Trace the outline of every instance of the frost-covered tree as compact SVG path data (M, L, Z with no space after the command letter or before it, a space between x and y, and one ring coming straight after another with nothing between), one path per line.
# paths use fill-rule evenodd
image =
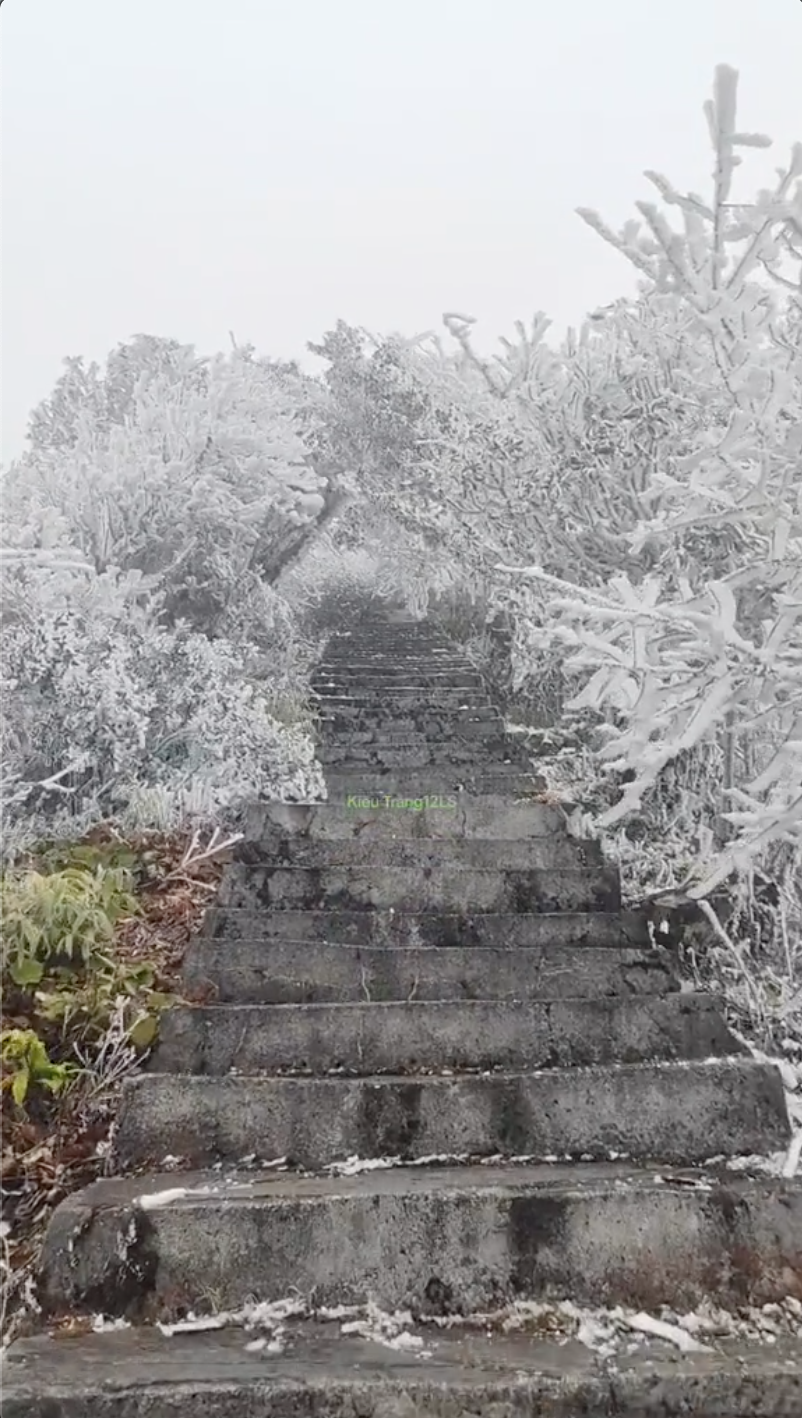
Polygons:
M734 73L722 67L706 113L716 153L712 198L682 195L657 173L648 176L683 222L679 232L653 204L639 204L646 231L632 223L617 237L592 212L581 215L637 265L640 295L597 313L556 352L543 346L544 316L487 362L472 351L468 318L445 317L457 354L430 339L373 341L341 324L323 343L335 412L326 433L355 474L367 505L423 539L489 588L489 605L512 627L514 682L541 679L545 662L582 688L575 711L598 725L597 760L626 790L597 821L608 829L636 815L646 794L682 798L682 775L695 786L699 853L716 872L694 888L703 895L737 864L755 860L767 842L795 841L800 733L793 714L797 696L800 446L799 149L772 192L760 192L752 203L732 204L730 186L740 147L765 146L768 139L736 131ZM536 566L536 576L493 577L493 565Z
M3 569L4 624L0 647L4 778L2 793L3 853L12 854L42 835L79 833L106 816L134 826L179 826L189 821L230 819L252 798L262 793L293 797L320 789L308 725L279 723L265 686L250 681L241 647L221 638L211 640L185 622L168 626L160 613L160 598L137 572L104 571L57 558L46 564L27 558Z
M548 521L544 506L531 493L548 455L541 430L533 419L525 427L460 346L448 353L434 336L376 338L342 323L312 350L330 361L325 377L333 401L326 427L322 464L351 479L353 503L341 526L344 535L379 541L387 538L409 570L416 563L421 581L420 604L458 585L481 596L495 559L529 549Z
M79 829L106 812L174 819L183 812L228 813L259 790L294 793L309 777L313 746L306 730L276 720L269 695L288 686L301 655L294 612L273 585L285 566L327 525L336 506L336 492L315 471L302 430L313 429L318 413L289 370L257 360L249 348L204 361L179 343L141 337L110 355L105 374L71 360L54 393L32 417L29 450L3 475L2 634L0 649L4 749L4 832L7 847L59 820ZM258 657L269 662L267 673L251 673Z
M230 612L271 581L328 518L335 491L316 473L299 422L300 405L283 374L245 348L209 360L198 358L192 347L142 336L110 355L104 377L72 360L52 396L32 415L30 450L4 475L4 512L12 537L23 535L30 547L40 547L42 519L59 518L65 540L101 572L110 567L139 571L165 591L164 612L171 620L186 619L206 633L218 633L232 621Z
M607 486L610 516L602 534L622 550L616 571L607 562L603 579L569 573L558 580L540 564L517 570L512 591L520 617L534 622L546 599L550 621L536 640L570 648L569 666L589 677L575 707L616 708L617 722L608 724L601 756L610 769L630 775L624 794L598 820L606 828L635 812L666 766L706 743L719 746L718 770L729 840L696 872L691 894L704 897L736 868L748 869L771 842L802 843L802 344L799 336L802 281L802 144L797 144L773 191L760 191L751 204L729 202L739 148L769 146L769 138L737 131L735 73L724 65L717 70L714 99L704 107L716 157L711 199L682 194L658 173L647 174L667 204L681 215L681 231L653 203L638 204L646 226L632 222L616 235L593 212L581 211L585 220L639 269L644 280L639 304L610 313L613 344L642 322L658 334L650 370L645 345L645 376L658 375L652 445L642 451L643 475L634 491L633 514L622 522L614 516L623 488Z

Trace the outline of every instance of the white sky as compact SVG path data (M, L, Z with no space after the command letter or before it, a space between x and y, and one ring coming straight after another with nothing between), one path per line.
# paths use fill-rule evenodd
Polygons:
M685 188L707 192L711 157L701 105L710 96L714 66L725 61L741 71L739 126L776 139L769 155L748 156L738 194L747 199L802 136L802 4L795 0L674 0L667 6L628 0L268 0L4 0L0 13L3 117L3 460L21 452L28 413L49 392L67 354L102 360L117 343L140 331L194 342L203 353L229 347L228 330L273 356L298 356L340 317L379 332L438 328L445 309L477 315L483 346L541 308L563 327L635 287L630 268L574 215L576 205L595 207L617 228L652 191L641 172L654 167Z

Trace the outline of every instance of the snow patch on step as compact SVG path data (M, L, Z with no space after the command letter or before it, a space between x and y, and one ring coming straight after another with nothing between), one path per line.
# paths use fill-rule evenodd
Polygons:
M662 1306L656 1315L619 1306L608 1309L581 1307L569 1299L551 1302L517 1301L498 1310L461 1316L435 1316L416 1321L410 1311L384 1312L372 1301L360 1306L313 1307L297 1295L273 1302L249 1302L241 1310L204 1315L192 1314L174 1324L158 1323L156 1327L164 1337L226 1329L242 1329L245 1351L270 1357L292 1351L294 1340L293 1322L310 1321L321 1326L338 1324L341 1338L355 1336L424 1360L436 1353L438 1331L530 1336L563 1345L576 1341L606 1359L633 1352L658 1339L683 1353L714 1353L721 1341L757 1341L770 1346L785 1338L802 1338L802 1301L790 1296L783 1301L729 1312L707 1303L686 1314ZM93 1332L101 1333L129 1327L126 1321L108 1320L98 1314L92 1321Z
M143 1211L151 1211L164 1208L176 1202L190 1198L206 1198L219 1194L219 1188L211 1186L193 1188L183 1187L167 1189L158 1192L144 1193L134 1199L133 1205Z
M769 1055L731 1026L731 1031L737 1039L746 1045L753 1059L758 1062L775 1066L781 1074L787 1110L793 1133L792 1140L786 1153L773 1155L772 1159L764 1159L772 1164L761 1169L790 1180L796 1176L802 1157L802 1060L786 1056ZM800 1041L792 1037L786 1037L780 1043L789 1055L797 1055ZM777 1162L778 1155L782 1157L781 1164Z
M430 1154L415 1158L404 1158L398 1155L366 1159L356 1154L329 1163L317 1170L291 1165L286 1157L264 1158L249 1154L234 1161L215 1161L209 1169L219 1175L224 1186L227 1174L272 1171L303 1177L322 1176L351 1176L383 1170L435 1168L531 1166L631 1162L631 1153L609 1149L603 1155L586 1153L544 1154ZM718 1179L708 1171L712 1168L746 1174L792 1178L800 1159L801 1133L797 1135L789 1151L733 1156L718 1154L693 1164L648 1171L635 1164L636 1171L657 1185L670 1183L710 1190ZM220 1187L216 1185L202 1188L173 1188L155 1193L144 1193L133 1202L143 1210L155 1210L187 1198L199 1198L219 1195ZM158 1165L164 1170L187 1165L186 1159L167 1156Z
M325 1172L333 1176L355 1175L368 1172L396 1168L424 1168L428 1167L485 1166L535 1165L580 1162L594 1162L600 1159L590 1154L574 1155L497 1154L479 1155L464 1154L433 1154L405 1160L399 1156L376 1158L361 1158L356 1155L327 1164ZM606 1160L613 1161L628 1160L628 1154L611 1151L606 1154Z

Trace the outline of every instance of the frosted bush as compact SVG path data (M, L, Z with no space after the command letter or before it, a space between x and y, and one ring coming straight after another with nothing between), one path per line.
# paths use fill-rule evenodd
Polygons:
M228 816L252 796L303 792L314 779L314 748L307 731L282 725L269 713L263 690L245 679L240 649L223 640L211 640L183 624L167 627L160 622L158 597L142 588L142 578L133 573L60 571L25 564L4 573L19 610L8 618L0 644L6 772L4 827L8 841L59 825L76 833L103 816L138 813L144 826L147 802L160 800L159 815L178 821L182 804L194 804L189 815Z
M736 871L747 871L770 845L802 843L802 723L798 711L802 657L802 437L802 347L799 316L802 262L802 144L797 144L774 189L742 207L729 201L738 148L769 146L769 139L737 130L735 72L722 65L716 73L715 97L705 108L715 155L711 199L682 194L658 173L646 174L683 223L678 232L652 203L637 204L645 223L630 222L616 235L592 211L580 213L590 225L638 268L644 278L639 301L617 303L571 355L564 406L579 435L580 466L567 472L568 501L559 492L552 509L555 532L534 546L530 563L507 568L506 602L514 615L522 676L536 653L562 654L565 670L582 680L567 709L596 712L604 737L596 752L597 769L627 786L595 821L604 830L638 812L676 757L712 742L718 746L705 787L709 837L691 891L701 897ZM552 560L555 534L577 551L556 574ZM579 475L583 504L570 496ZM515 387L513 362L507 359L508 387ZM605 446L593 451L601 430Z
M201 360L189 345L141 336L110 354L104 371L71 359L50 398L31 417L29 451L3 475L3 637L0 651L3 697L5 844L49 830L82 831L100 816L160 821L229 815L256 793L302 795L319 787L307 712L301 707L314 647L299 626L297 611L272 583L332 517L338 497L311 465L308 442L319 420L319 402L298 372L257 359L249 348Z
M49 536L68 544L100 573L113 566L156 578L169 620L187 619L197 628L213 634L277 574L284 561L313 533L329 496L326 483L311 467L298 401L268 363L255 359L248 348L208 360L197 357L192 347L143 337L110 355L104 380L71 364L51 399L32 418L33 446L4 476L4 515L29 546L41 547L45 520L58 529Z

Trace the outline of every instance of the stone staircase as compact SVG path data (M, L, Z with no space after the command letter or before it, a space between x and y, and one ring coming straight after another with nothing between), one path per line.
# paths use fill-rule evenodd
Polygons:
M148 1071L126 1083L114 1137L114 1175L65 1200L55 1214L44 1247L39 1290L45 1321L102 1313L132 1326L68 1338L48 1332L14 1344L4 1366L4 1415L17 1418L413 1418L683 1414L759 1418L802 1415L802 1344L789 1337L764 1345L748 1336L682 1357L656 1337L623 1357L549 1338L548 1304L688 1309L709 1300L732 1310L802 1299L802 1185L727 1163L787 1146L789 1127L779 1072L752 1059L729 1033L715 1000L682 989L640 918L621 909L619 878L596 844L569 836L563 810L533 797L531 771L473 668L428 624L374 620L332 640L316 679L327 804L259 804L186 963L187 986L212 1000L170 1011ZM188 1315L238 1314L226 1328L165 1334ZM375 1310L411 1312L400 1339L388 1339ZM342 1323L341 1307L367 1307L372 1329ZM532 1325L519 1332L503 1321L528 1303ZM397 1164L358 1168L352 1158Z

